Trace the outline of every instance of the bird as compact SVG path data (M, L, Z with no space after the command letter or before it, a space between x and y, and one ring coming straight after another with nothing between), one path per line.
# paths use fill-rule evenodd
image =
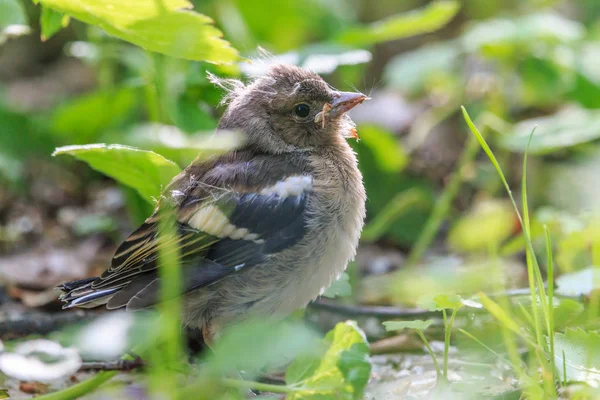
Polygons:
M223 103L226 107L216 130L240 131L242 142L233 150L207 160L196 159L164 188L152 215L118 246L108 269L99 276L65 283L59 286L64 308L78 307L89 308L104 305L109 309L141 310L153 307L160 301L159 224L166 213L176 220L175 244L179 250L182 284L182 325L200 331L205 342L212 343L229 327L252 318L282 318L319 297L341 274L355 255L364 223L366 194L355 154L347 140L356 136L356 127L346 112L368 99L363 93L339 91L329 85L316 73L291 64L270 65L263 75L246 82L210 75L211 81L224 90Z

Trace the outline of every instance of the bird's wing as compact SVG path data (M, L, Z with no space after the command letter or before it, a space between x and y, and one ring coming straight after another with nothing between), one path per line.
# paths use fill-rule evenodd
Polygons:
M219 167L217 174L208 174L204 180L195 182L182 192L173 189L172 196L178 200L172 214L177 222L177 234L170 236L180 250L184 290L189 291L210 285L237 271L251 267L265 260L270 256L290 247L302 239L306 228L306 207L312 191L312 177L301 171L293 173L289 170L270 171L269 180L259 174L266 172L264 168L255 168L250 161L242 165L234 164ZM161 208L124 241L116 252L110 268L90 285L94 291L110 291L111 297L107 305L110 309L127 305L128 309L143 308L156 303L160 279L157 273L159 247L165 244L158 239L158 226L165 215Z

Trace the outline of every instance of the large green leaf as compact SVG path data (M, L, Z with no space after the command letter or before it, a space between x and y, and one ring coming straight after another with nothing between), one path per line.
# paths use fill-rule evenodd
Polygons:
M489 19L473 25L460 37L466 50L471 52L480 51L487 55L495 57L504 57L512 55L515 50L519 48L533 51L539 49L542 43L552 45L562 43L569 43L581 39L585 32L585 28L578 22L570 20L552 12L539 12L512 19L506 18Z
M26 15L21 2L18 0L0 0L0 30L10 25L23 25L27 24L27 20Z
M239 370L243 370L247 376L253 376L266 367L280 367L292 358L307 354L312 353L316 343L320 343L316 333L300 322L279 322L263 319L257 320L250 320L232 327L225 332L223 336L215 344L215 350L211 356L210 368L219 373L224 374Z
M482 201L474 205L472 210L462 216L458 220L452 227L448 235L447 241L450 248L459 252L483 252L488 251L491 245L497 246L509 237L514 231L518 222L514 217L514 211L509 202L488 200L489 201Z
M414 94L419 92L426 88L429 81L435 79L439 80L442 75L454 76L459 63L461 53L460 48L455 41L447 41L424 46L412 51L402 53L394 57L386 64L384 74L384 80L391 86L399 89L410 94Z
M553 115L522 121L515 125L513 131L501 137L500 144L510 150L524 152L527 146L531 132L535 128L529 149L529 153L548 153L595 140L600 138L600 112L573 107L565 109Z
M212 25L212 20L204 15L184 9L191 8L191 3L186 0L129 0L125 2L117 0L39 0L43 5L52 9L66 14L91 25L99 26L110 34L151 51L179 58L220 63L232 62L238 59L238 53L228 42L222 39L222 33Z
M94 169L138 191L145 200L153 204L164 188L181 170L175 163L153 152L120 145L91 144L79 146L65 146L56 149L53 155L69 154L87 163Z
M286 398L289 400L312 400L333 398L340 399L361 399L363 389L370 377L371 365L368 359L369 351L368 344L363 333L353 321L346 322L337 324L335 328L327 334L325 341L329 346L320 360L314 357L301 357L297 359L290 365L286 374L286 383L297 389Z
M222 131L206 133L186 134L172 125L150 124L142 124L135 127L127 134L120 137L124 144L154 151L175 162L182 166L186 166L193 160L200 157L204 160L231 150L238 146L243 139L240 133L229 131Z
M325 297L331 298L340 297L350 296L352 292L352 289L349 282L349 275L345 272L340 275L340 276L337 280L333 282L331 286L327 289L323 295Z
M84 144L99 140L99 135L105 131L119 126L132 116L139 104L140 98L140 92L138 88L124 87L118 89L102 90L70 100L60 105L53 113L50 123L51 129L61 140L61 144Z
M561 380L574 381L583 381L589 383L596 388L600 382L600 354L598 350L600 347L600 334L592 331L587 332L579 329L574 330L568 330L563 334L556 334L554 347L557 369L562 372L566 369L566 377L561 375Z
M459 1L436 1L425 7L420 9L392 16L384 20L365 26L352 28L347 31L342 33L337 39L339 43L361 46L370 45L391 40L395 40L430 32L437 30L445 25L453 18L460 8Z
M370 149L376 157L374 161L381 171L395 173L402 171L407 165L409 161L408 156L397 138L392 134L377 126L371 125L364 125L360 127L359 133L361 144Z

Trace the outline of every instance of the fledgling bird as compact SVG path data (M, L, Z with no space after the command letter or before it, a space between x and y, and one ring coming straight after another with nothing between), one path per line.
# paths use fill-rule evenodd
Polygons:
M368 98L363 93L341 92L331 88L316 74L295 66L282 64L270 67L267 74L245 85L235 80L213 80L228 91L226 98L228 106L217 128L241 131L245 140L237 149L208 161L194 161L166 187L154 213L119 246L109 268L99 277L65 283L60 286L65 307L94 307L105 303L108 310L124 307L128 310L144 309L157 303L161 278L158 272L157 228L162 208L174 209L177 222L177 237L182 265L184 321L187 327L200 329L208 344L226 327L252 316L284 316L316 299L342 272L355 254L365 215L365 191L355 155L345 138L356 136L355 126L345 113Z

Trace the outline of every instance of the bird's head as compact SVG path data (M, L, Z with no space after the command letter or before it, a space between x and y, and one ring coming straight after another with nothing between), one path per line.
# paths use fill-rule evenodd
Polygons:
M242 131L246 137L246 144L264 152L277 154L292 151L321 148L337 144L344 137L355 137L354 124L345 113L368 98L364 94L357 92L341 92L331 87L317 74L293 65L280 64L270 67L265 75L245 85L238 81L214 79L216 83L229 90L227 97L228 106L219 125L219 129L232 129Z

